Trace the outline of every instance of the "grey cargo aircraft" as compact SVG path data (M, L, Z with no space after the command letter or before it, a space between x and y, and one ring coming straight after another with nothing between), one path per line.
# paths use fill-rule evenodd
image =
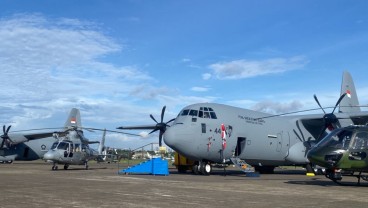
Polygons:
M55 138L53 138L53 132L21 133L26 131L16 131L10 132L11 126L6 127L4 124L3 129L3 135L0 136L0 162L5 162L10 163L16 160L36 160L42 158L43 156L48 150L55 141ZM34 129L37 130L42 130L40 129Z
M340 98L331 113L326 113L315 95L314 98L325 114L297 115L275 115L214 103L198 103L183 108L176 118L167 122L163 122L165 106L162 110L160 124L150 115L157 125L149 126L122 126L117 129L154 129L151 133L160 130L159 143L163 139L167 145L180 154L196 162L193 167L193 171L208 175L212 169L212 164L230 163L230 158L241 158L261 172L273 172L274 167L284 165L310 165L306 153L315 142L327 134L326 130L353 124L366 124L368 120L368 112L361 112L353 81L349 73L344 71ZM339 104L339 112L333 113ZM172 120L173 124L169 125Z

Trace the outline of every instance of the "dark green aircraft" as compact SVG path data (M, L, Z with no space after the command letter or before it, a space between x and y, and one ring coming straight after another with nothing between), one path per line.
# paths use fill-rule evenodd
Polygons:
M358 185L361 179L368 181L368 126L361 126L353 125L347 127L335 129L312 148L307 155L308 159L313 163L326 168L326 177L337 183L341 182L343 176L353 176L358 178Z

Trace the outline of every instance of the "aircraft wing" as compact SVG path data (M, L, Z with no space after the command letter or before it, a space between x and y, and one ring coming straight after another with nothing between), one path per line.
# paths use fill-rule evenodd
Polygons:
M325 123L323 119L323 114L314 114L310 115L305 115L301 116L298 120L302 123L306 130L307 130L312 134L314 138L318 138L319 135L323 129L325 125ZM366 125L368 122L368 112L367 112L361 111L363 112L342 113L337 113L335 114L338 119L339 117L339 120L342 125L343 126L347 126L352 124L357 125ZM350 122L352 121L353 123Z
M354 124L357 125L367 125L368 123L368 112L358 112L354 113L350 113L350 117Z
M10 141L14 144L16 144L24 142L31 140L40 139L44 138L51 137L53 136L54 132L46 132L44 133L37 133L27 134L13 133L9 133L9 135L8 136Z

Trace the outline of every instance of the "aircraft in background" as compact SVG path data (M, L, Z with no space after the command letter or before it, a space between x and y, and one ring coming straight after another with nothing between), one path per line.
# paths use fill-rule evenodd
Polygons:
M151 133L160 130L159 143L163 139L168 146L187 158L196 161L192 168L193 172L209 175L212 169L212 164L219 164L230 163L230 158L239 158L244 160L258 171L262 173L271 173L276 166L287 165L303 165L312 170L306 153L318 140L326 135L326 131L353 124L366 124L368 120L368 112L361 112L353 80L348 72L344 72L340 98L334 107L332 113L326 113L315 95L314 98L325 114L299 115L275 115L214 103L198 103L183 108L176 118L167 122L163 122L165 107L161 111L161 122L157 122L151 114L150 117L155 121L157 125L135 126L122 126L117 129L154 129ZM338 105L340 105L339 112L334 113ZM173 121L172 126L168 124Z
M326 177L337 183L340 183L342 179L342 171L347 172L346 176L358 177L358 185L361 179L368 181L368 175L364 175L361 173L368 173L368 126L352 126L336 129L329 134L314 146L307 154L308 159L313 163L326 168Z
M54 137L58 139L56 140L48 151L48 152L44 154L43 159L49 162L53 163L52 170L58 170L58 164L63 164L66 171L69 167L69 165L84 165L86 170L88 169L88 161L93 160L103 161L102 155L103 157L104 146L106 131L132 135L137 136L140 135L131 134L117 131L105 130L107 129L88 128L82 127L81 122L80 112L77 108L73 108L70 113L67 121L64 128L64 131L54 133ZM83 133L83 129L90 130L94 131L95 130L103 131L103 135L101 141L90 141L85 137ZM93 149L88 145L98 143L99 143L98 150Z
M6 127L4 124L3 129L3 135L0 136L0 162L12 163L15 160L36 160L42 158L43 156L48 150L55 141L55 138L53 138L53 132L24 133L19 133L24 131L18 131L10 132L11 126ZM33 129L36 130L42 130L40 129Z

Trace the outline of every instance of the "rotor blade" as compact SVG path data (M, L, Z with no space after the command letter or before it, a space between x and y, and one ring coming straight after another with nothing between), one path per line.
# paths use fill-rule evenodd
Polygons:
M88 130L93 132L94 131L98 131L109 132L118 133L125 134L133 136L140 136L140 135L129 133L118 131L111 130L105 129L94 128L88 127L80 127L80 128Z
M125 126L117 127L117 129L121 129L132 130L142 130L151 129L155 129L156 127L156 125L143 125L141 126Z
M342 100L346 95L348 93L343 93L345 94L342 94L336 104L334 110L333 108L332 114L333 114L336 108Z
M150 116L156 123L158 123L154 117L153 117L151 113Z
M325 114L326 114L325 110L324 110L318 100L317 96L314 94L314 98L317 103L324 113Z
M161 116L161 124L163 121L164 115L166 107L167 106L163 106Z

